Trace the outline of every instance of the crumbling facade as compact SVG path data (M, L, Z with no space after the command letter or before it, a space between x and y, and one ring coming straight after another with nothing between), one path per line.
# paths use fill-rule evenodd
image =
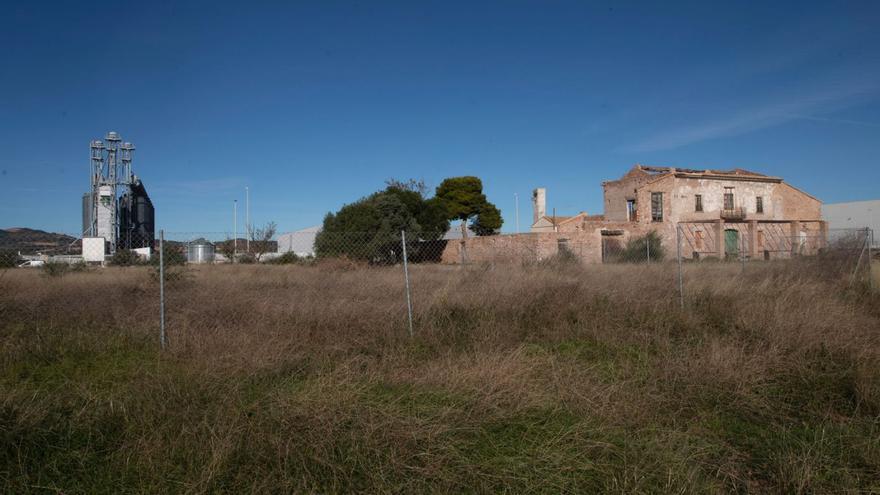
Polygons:
M533 221L530 234L469 239L460 243L450 243L443 257L444 262L491 261L512 252L517 257L527 257L528 253L539 259L554 255L564 249L587 262L600 262L609 258L609 252L622 249L631 239L655 233L665 252L674 256L680 250L682 256L688 258L714 257L724 259L733 257L772 258L814 253L823 247L827 236L827 227L821 216L821 201L787 183L782 179L742 169L726 170L703 170L636 165L621 178L603 183L604 214L594 215L583 212L573 216L547 215L547 191L540 187L533 192Z
M822 247L826 236L826 225L821 218L821 201L785 182L780 178L740 169L726 171L685 169L672 167L653 167L637 165L620 179L603 183L605 215L603 221L626 222L657 233L669 249L677 250L680 243L683 257L715 256L722 259L733 256L769 258L813 253Z

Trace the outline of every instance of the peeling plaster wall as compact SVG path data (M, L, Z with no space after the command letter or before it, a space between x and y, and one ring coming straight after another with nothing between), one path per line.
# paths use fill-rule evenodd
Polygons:
M742 208L746 213L748 219L763 220L783 220L785 217L781 207L788 202L777 193L780 183L709 179L675 178L675 195L671 198L674 205L674 221L705 221L718 219L723 208L723 198L726 187L733 188L734 198L734 208ZM696 194L702 194L703 212L695 212L695 198ZM763 213L757 213L757 200L758 196L763 197Z

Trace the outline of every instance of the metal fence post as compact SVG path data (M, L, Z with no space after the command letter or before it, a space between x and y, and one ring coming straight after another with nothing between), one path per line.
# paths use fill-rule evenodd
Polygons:
M647 236L646 234L646 246L647 258L647 262L651 262L650 253L650 240L651 238L649 233Z
M868 230L866 227L865 232L865 242L860 250L856 265L853 271L851 279L850 286L854 284L858 276L859 270L861 266L862 259L868 251L869 246L868 235ZM870 258L868 259L869 277L871 279L870 267Z
M679 291L680 305L683 310L684 308L683 281L682 261L681 248L681 229L680 225L676 225L677 252L678 266L678 281Z
M867 259L868 271L868 280L869 288L872 292L874 288L873 274L872 257L873 229L866 228Z
M410 290L410 284L408 272L408 262L407 255L405 231L401 230L401 235L402 245L403 263L405 279L406 296L408 315L408 324L410 337L413 337L414 332L413 329L413 323L412 306Z
M164 229L160 230L159 249L159 274L160 296L160 345L163 350L166 346L165 329L165 306L164 283Z
M871 229L871 239L868 243L868 288L869 286L873 292L874 289L874 261L872 257L873 253L872 254L871 250L874 244L874 231L875 230Z

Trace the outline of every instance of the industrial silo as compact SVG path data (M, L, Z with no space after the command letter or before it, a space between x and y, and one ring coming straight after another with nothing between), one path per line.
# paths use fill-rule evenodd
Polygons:
M215 245L204 239L198 239L191 242L187 245L187 262L197 264L214 263Z

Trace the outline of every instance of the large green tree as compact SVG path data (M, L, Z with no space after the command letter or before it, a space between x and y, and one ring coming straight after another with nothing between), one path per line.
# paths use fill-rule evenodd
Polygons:
M491 235L497 232L503 224L503 220L497 207L488 200L483 192L482 182L478 177L470 176L446 178L436 189L435 197L445 211L448 219L460 220L463 239L467 237L467 225L470 220L472 230L478 235Z
M316 237L315 248L317 257L343 256L376 263L396 262L400 256L400 231L406 231L409 240L437 240L449 229L449 221L441 203L435 198L425 199L423 183L412 181L406 182L390 181L385 189L342 207L337 213L330 213L325 217L322 230Z

